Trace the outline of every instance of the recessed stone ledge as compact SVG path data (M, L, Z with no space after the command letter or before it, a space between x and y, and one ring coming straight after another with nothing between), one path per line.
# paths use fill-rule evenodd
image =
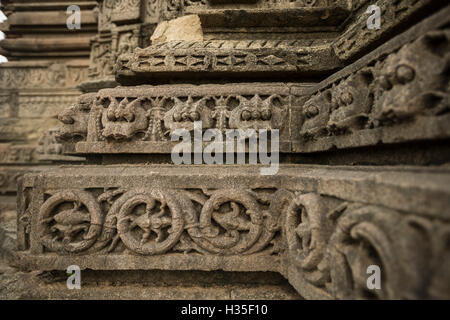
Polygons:
M220 270L224 271L243 272L265 271L270 272L280 272L282 269L282 258L275 256L252 256L248 257L242 256L212 256L176 254L169 254L162 256L149 257L133 255L117 255L111 254L107 255L77 256L41 255L35 255L31 256L26 253L18 253L21 260L22 268L30 270L41 270L45 271L60 270L66 270L69 265L78 265L80 269L103 270L165 270L182 271L187 270L210 271Z
M214 27L226 27L230 28L249 27L290 27L294 26L313 27L328 27L332 26L339 27L352 12L346 8L334 6L335 7L324 7L310 8L306 7L292 8L275 8L267 9L263 8L253 9L213 9L191 8L186 9L184 14L195 14L199 15L203 28Z

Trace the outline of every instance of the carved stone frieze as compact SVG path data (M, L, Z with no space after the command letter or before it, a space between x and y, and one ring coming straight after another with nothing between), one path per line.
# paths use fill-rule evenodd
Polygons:
M141 24L131 24L113 28L104 33L101 33L94 38L91 43L91 53L88 80L84 83L82 83L80 87L86 91L91 91L105 87L110 87L117 84L114 80L115 68L116 70L115 64L118 57L122 55L129 54L136 48L141 45L143 35L141 31Z
M136 274L147 273L174 275L203 271L261 274L274 282L279 273L301 297L308 299L450 299L450 148L446 144L450 139L450 7L444 0L104 0L80 2L83 29L67 31L64 11L68 0L38 2L9 0L3 3L9 22L0 26L7 38L0 46L11 62L0 65L0 203L0 210L15 208L12 199L17 191L17 250L13 256L23 270L66 270L69 265L80 266L84 274L128 281ZM204 140L214 131L214 142L230 155L228 134L244 133L231 155L254 161L253 129L270 135L271 148L277 147L275 130L279 131L279 148L270 151L272 175L264 175L265 165L173 165L174 147L187 138L205 150L213 144L198 139L200 122ZM381 8L381 24L378 30L368 26L372 4ZM259 140L259 161L263 158L264 141ZM7 289L0 276L0 295ZM372 291L370 281L374 280L381 286Z
M66 88L75 87L80 84L86 79L87 73L87 66L74 66L57 63L29 66L10 63L0 67L0 87L4 89L31 88Z
M443 272L442 266L449 264L449 248L444 244L450 235L448 221L438 221L390 209L385 207L344 201L309 193L297 195L289 208L286 218L286 235L290 254L289 259L293 263L292 271L315 288L308 292L313 296L323 293L339 299L432 299L448 297L449 292L448 281L448 272ZM380 290L370 290L367 285L367 271L370 266L378 266L382 272L382 285ZM424 274L432 275L431 281L424 281ZM297 280L297 286L302 282Z
M450 41L448 28L434 26L445 25L438 15L423 23L420 35L414 35L414 30L400 37L406 43L402 46L397 43L395 38L373 54L366 57L317 85L312 96L302 107L302 126L300 130L301 141L293 143L294 152L311 152L327 150L337 147L339 149L413 140L443 139L449 136L448 125L450 121L449 108L449 77L448 70ZM424 32L427 25L429 30Z
M119 87L115 89L105 89L85 97L86 104L68 108L65 112L60 115L60 119L64 124L57 136L68 142L76 143L76 152L101 152L100 150L116 153L124 152L125 148L131 153L168 153L174 144L170 140L171 134L177 129L183 128L189 131L194 131L194 121L201 121L203 129L219 129L225 134L225 129L275 129L280 130L281 149L289 151L289 129L282 124L288 122L291 102L290 87L283 85L247 85L241 84L238 89L235 85L211 86L190 86L186 85L168 86ZM139 143L141 147L136 149L134 143Z
M136 188L128 191L111 189L102 194L96 199L89 193L69 189L56 192L41 207L39 215L39 233L40 241L47 251L62 253L94 253L124 252L132 252L143 255L157 255L172 252L194 252L206 255L225 255L257 253L265 249L274 238L279 228L278 222L279 218L278 213L270 210L275 204L264 206L271 202L266 196L261 199L256 193L229 189L211 191L210 197L199 191L160 190L156 189L149 190ZM105 200L109 210L104 214L100 206ZM270 254L272 250L266 250L266 254ZM271 201L277 201L275 195Z
M379 0L372 3L363 0L361 1L356 1L354 9L360 8L353 22L349 24L343 34L334 41L333 47L336 54L341 60L348 60L358 55L363 52L367 51L367 48L374 45L374 43L379 43L384 38L386 34L402 30L401 24L410 24L414 17L421 15L428 10L442 7L445 3L432 0L401 0L393 2L389 0ZM375 5L380 8L381 30L372 30L367 27L367 22L369 18L373 13L365 13L369 5ZM361 5L366 3L366 7Z
M249 74L270 72L271 73L282 73L286 75L311 74L333 70L340 66L340 62L334 56L330 47L325 45L320 46L304 47L304 41L253 41L210 41L196 42L182 41L170 42L160 45L151 46L145 49L136 49L132 55L128 55L119 59L119 67L116 74L119 82L125 84L140 82L145 83L145 80L163 77L165 75L172 77L189 76L193 73L211 77L222 77L225 72L230 76L234 74Z
M304 297L321 299L338 298L391 298L442 298L448 296L447 266L450 258L448 245L449 225L450 173L445 169L418 168L409 170L380 167L375 171L364 167L335 169L331 167L294 165L282 166L278 175L261 178L256 166L230 169L234 176L217 175L217 166L191 166L189 173L178 166L157 166L158 170L151 172L148 166L102 166L68 167L37 174L27 174L22 181L19 219L22 250L21 255L28 265L38 264L42 268L65 268L69 261L91 269L142 269L153 268L175 270L216 270L277 271L284 275ZM374 294L366 286L366 270L373 264L382 269L382 289ZM414 179L426 179L427 186L419 197L412 201L411 195L416 187ZM425 198L433 204L416 206Z
M412 30L390 41L374 53L349 66L310 89L307 85L280 84L266 85L261 83L255 84L196 85L127 86L102 90L89 103L88 111L82 112L85 125L86 138L81 138L77 148L77 152L112 152L169 153L172 145L168 140L175 129L184 128L192 131L194 121L202 121L203 129L216 128L222 131L226 129L280 129L281 151L291 153L306 153L328 150L336 147L340 149L420 140L441 139L449 137L448 91L448 31L442 18L447 9L421 23L420 32ZM185 54L185 64L178 66L175 60L161 55L158 63L146 50L135 50L134 57L142 57L141 62L123 61L127 67L119 63L120 69L124 81L143 82L146 76L154 77L159 72L173 75L170 70L186 75L197 67L187 66L194 61ZM160 48L172 48L171 54L177 50L190 50L199 57L202 49L223 50L217 47L217 42L211 41L212 48L205 42L201 44L193 41L191 50L184 42L164 44ZM204 56L203 60L199 58L199 69L203 62L213 63L216 58ZM256 41L253 45L264 48L276 45ZM140 62L154 64L138 69ZM278 45L282 48L288 48L282 40ZM174 69L165 67L170 60ZM277 66L266 66L274 72ZM233 70L248 70L243 66ZM423 53L419 59L417 52Z

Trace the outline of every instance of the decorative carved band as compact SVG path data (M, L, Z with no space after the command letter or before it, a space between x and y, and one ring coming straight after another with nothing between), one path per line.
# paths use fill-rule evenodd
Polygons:
M206 166L181 167L177 166L104 166L68 167L37 174L26 174L20 186L18 239L22 257L27 265L45 269L64 268L73 263L90 269L152 269L183 270L277 271L286 276L295 288L306 298L391 298L448 298L449 291L450 237L450 171L443 169L423 169L405 170L379 167L376 171L362 167L335 169L329 167L292 165L280 167L279 176L261 177L257 167L227 169L232 175L217 175L221 168ZM381 269L381 290L372 291L367 288L367 268L374 265ZM418 179L428 181L416 194Z
M259 196L255 192L240 190L226 189L214 191L207 195L199 191L182 191L171 189L144 189L138 188L127 191L120 189L110 189L95 198L91 193L75 190L62 190L55 193L43 203L39 213L39 238L46 251L57 252L61 254L76 253L103 254L128 251L143 255L155 255L176 252L226 255L263 253L274 254L275 246L267 246L274 241L275 234L279 229L279 212L272 209L278 207L276 202L280 200L277 193L272 196Z
M340 62L335 56L330 46L326 44L320 45L310 45L316 41L264 41L260 40L246 41L216 41L196 42L176 41L141 49L137 48L132 54L119 57L117 75L118 81L123 84L140 82L145 83L145 79L160 77L164 74L168 74L180 76L188 76L192 73L200 73L204 76L213 76L216 72L218 77L224 78L221 72L241 74L260 72L269 72L295 74L310 74L335 70L341 66Z
M241 85L212 86L208 85L192 86L183 85L165 86L122 87L102 90L96 95L92 94L82 96L79 103L67 109L59 118L63 123L58 137L61 142L77 143L77 152L97 152L109 148L109 152L123 152L125 146L132 153L169 153L174 144L170 141L170 133L179 128L185 128L192 132L194 121L202 121L204 129L217 128L223 132L227 129L279 129L281 142L289 141L289 127L282 125L289 122L289 112L291 101L290 88L285 85ZM143 144L144 148L134 148L133 143ZM285 144L284 148L287 152L290 148Z
M413 141L445 139L450 137L449 90L449 45L448 12L447 8L358 61L315 86L287 84L264 84L188 85L119 87L115 89L106 89L88 97L82 97L83 102L64 113L61 137L66 141L77 143L77 151L83 153L170 153L173 145L169 140L171 132L179 127L192 131L194 121L202 121L204 129L280 129L280 151L288 153L306 153L329 150ZM180 42L165 45L185 49L186 43ZM135 55L140 57L148 53L148 49L136 51ZM197 43L192 43L195 48L191 51L202 52ZM161 62L174 61L161 56ZM182 61L197 64L191 58ZM206 42L201 45L206 51L208 46ZM157 70L152 67L143 73ZM131 63L130 69L139 67Z
M37 66L27 67L11 66L5 65L0 68L0 88L8 89L11 88L15 89L20 88L73 88L80 84L87 79L88 66L73 66L55 63L47 66Z
M301 142L293 144L295 152L311 152L328 150L335 147L342 148L365 146L411 140L436 139L449 138L450 109L449 98L450 91L448 66L450 62L450 29L442 27L427 32L398 49L391 49L396 39L387 44L385 50L390 50L389 55L383 55L382 51L378 50L376 57L370 56L364 58L365 66L356 69L350 65L343 71L318 85L316 91L303 107L304 122L300 130ZM433 20L426 21L424 25L433 24ZM445 22L438 22L445 27ZM362 65L361 60L357 65Z

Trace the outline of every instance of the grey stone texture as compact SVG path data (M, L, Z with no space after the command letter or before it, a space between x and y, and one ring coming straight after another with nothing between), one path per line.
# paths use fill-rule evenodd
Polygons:
M165 43L167 42L180 40L183 41L203 41L203 33L199 16L197 15L188 15L176 19L159 23L150 39L153 45L160 43Z
M5 138L0 175L0 210L0 247L4 270L0 278L0 296L7 298L144 299L450 299L450 147L450 84L450 7L445 2L428 0L374 1L234 0L103 1L92 11L98 22L97 34L90 43L89 71L79 87L83 92L58 113L59 126L42 135L36 145L17 145ZM194 130L194 121L202 121L203 130L218 129L224 136L227 129L255 129L280 130L280 170L273 176L260 175L261 165L173 165L169 156L174 145L169 136L177 129ZM78 264L86 276L84 293L67 292L64 284L66 267ZM373 3L381 7L381 30L368 30L366 8ZM368 267L376 265L381 269L381 290L371 290L367 285ZM11 12L19 11L19 2L7 1ZM17 109L24 117L34 108ZM191 28L197 30L187 38L182 34ZM9 108L19 107L17 94ZM17 200L17 217L13 210Z
M387 278L384 288L376 291L376 298L400 299L448 298L448 249L445 245L448 234L448 208L450 204L450 172L445 168L404 167L340 167L283 165L276 176L261 177L258 166L221 166L128 165L104 166L65 167L45 174L28 174L24 177L20 199L18 238L20 264L23 268L44 270L63 269L72 264L91 270L176 270L271 271L283 274L303 297L318 299L341 298L367 298L372 293L366 287L365 271L368 265L379 265ZM433 278L430 282L422 283L425 273Z
M65 9L74 3L68 0L59 2L25 1L13 1L7 0L1 2L1 8L8 19L0 25L0 30L4 32L6 37L0 44L0 53L8 58L8 62L0 65L0 141L21 144L31 143L35 145L40 136L58 124L55 118L67 105L73 103L81 92L77 88L87 77L89 64L90 38L96 34L97 30L96 21L93 12L95 1L83 1L80 5L82 30L68 30L66 23L68 16Z

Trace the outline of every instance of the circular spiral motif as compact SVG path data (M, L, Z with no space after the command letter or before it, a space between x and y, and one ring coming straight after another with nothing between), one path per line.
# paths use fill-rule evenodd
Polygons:
M242 253L248 250L256 243L263 233L263 215L255 198L247 192L240 190L221 190L213 193L209 199L203 206L200 216L199 228L191 228L189 232L196 243L209 252L218 254L229 255Z
M334 297L341 299L372 299L376 298L387 299L400 298L396 294L403 293L402 284L409 282L401 279L400 265L398 263L402 251L396 250L400 244L395 241L400 225L400 215L395 211L374 206L355 205L346 210L339 219L335 232L330 239L329 253L331 284L331 291ZM381 290L372 291L367 289L367 267L374 264L382 269L382 286ZM399 232L407 238L408 233Z
M117 214L117 227L119 236L127 248L134 252L145 255L152 255L164 253L172 248L178 241L184 229L184 222L181 209L177 201L166 192L166 194L159 190L133 190L123 195L117 202L121 204ZM115 211L118 208L110 208Z
M317 285L324 285L328 278L328 273L320 268L320 264L323 260L325 256L328 237L328 229L325 218L327 209L321 196L312 193L300 195L294 199L287 211L285 227L286 237L289 253L289 258L293 264L304 271L304 276L311 282Z
M39 213L39 223L38 227L40 238L42 245L51 251L74 253L82 252L90 248L97 239L101 232L102 226L102 216L100 206L92 195L82 190L63 190L50 197L42 206Z

